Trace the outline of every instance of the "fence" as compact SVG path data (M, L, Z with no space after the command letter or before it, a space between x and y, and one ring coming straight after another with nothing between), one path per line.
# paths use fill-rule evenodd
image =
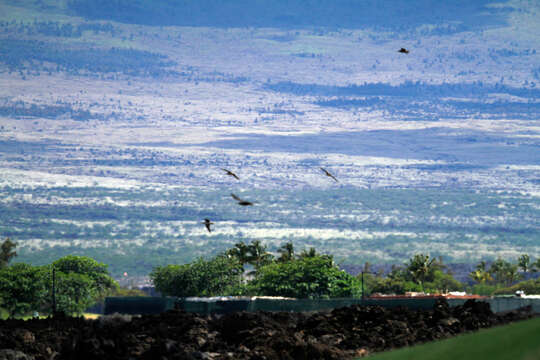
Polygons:
M376 305L388 308L400 306L412 309L431 309L438 298L428 298L360 299L355 298L318 300L302 299L243 298L234 298L230 299L220 298L213 298L179 299L171 297L106 297L104 313L147 314L158 313L175 308L203 315L213 314L221 314L240 311L287 311L300 312L330 310L336 308L349 306L357 304L362 305ZM534 312L540 313L540 299L512 298L487 298L481 300L489 303L493 312L504 312L531 305ZM447 300L451 307L464 304L466 300L453 298Z
M122 313L123 314L157 314L174 308L174 305L177 299L173 297L106 297L104 305L104 314Z

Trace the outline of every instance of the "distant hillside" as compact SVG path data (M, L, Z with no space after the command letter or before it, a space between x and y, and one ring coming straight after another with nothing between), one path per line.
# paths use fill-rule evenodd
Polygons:
M143 0L72 0L68 2L68 9L77 15L92 19L105 19L128 23L170 26L253 27L295 27L314 26L348 28L376 27L405 28L428 24L454 22L452 31L463 31L482 26L498 24L503 22L501 15L508 12L511 8L498 8L487 6L493 1L483 0L476 1L458 0L453 1L421 0L416 1L402 0L379 1L375 0L237 0L230 1L214 0L182 0L178 1L166 0L151 1Z

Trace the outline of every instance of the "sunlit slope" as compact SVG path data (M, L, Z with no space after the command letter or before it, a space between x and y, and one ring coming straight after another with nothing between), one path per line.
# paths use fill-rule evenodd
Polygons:
M538 233L540 149L538 124L540 67L539 4L520 0L494 4L485 1L433 2L406 2L322 1L309 12L304 1L212 1L196 2L102 1L42 1L0 1L0 230L0 236L11 236L18 244L19 260L42 263L68 253L90 255L110 264L116 275L127 269L144 274L158 263L191 261L195 256L215 254L238 241L262 240L271 250L291 239L299 249L313 245L344 262L401 262L415 252L426 252L453 261L488 260L500 256L512 260L520 253L540 254ZM253 208L239 208L230 196L231 192L258 202ZM210 235L201 223L206 216L217 224ZM327 178L319 168L329 169L340 182ZM240 180L227 176L221 168L235 170ZM397 52L401 46L410 49L409 55Z

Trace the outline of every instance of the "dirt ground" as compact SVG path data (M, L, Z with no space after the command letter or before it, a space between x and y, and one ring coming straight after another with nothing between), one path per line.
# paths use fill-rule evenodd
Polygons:
M199 359L278 360L351 359L372 353L453 336L462 333L533 317L530 307L503 314L494 314L486 303L469 300L462 306L449 308L445 300L439 300L432 310L412 310L404 308L387 309L377 306L351 306L326 312L304 313L278 312L242 312L205 317L177 310L173 310L157 315L132 316L116 314L93 320L68 317L60 315L44 319L0 321L0 360L9 359L25 360L36 359L165 359L190 360Z

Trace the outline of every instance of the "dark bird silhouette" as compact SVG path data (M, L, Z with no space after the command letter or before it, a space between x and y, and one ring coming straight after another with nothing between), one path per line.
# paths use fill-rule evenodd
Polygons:
M409 50L408 50L404 48L400 48L402 49L398 50L398 52L406 54L409 54Z
M325 169L321 167L320 169L326 174L326 176L330 177L337 182L339 181L329 172Z
M242 199L235 195L236 194L231 193L231 196L236 200L237 200L239 205L244 206L249 206L254 205L254 202L247 201Z
M222 168L222 170L226 172L226 174L233 177L238 180L239 180L239 178L236 174L229 170Z
M211 225L215 224L209 220L211 219L209 219L205 218L203 223L204 223L209 233L210 232L212 231L211 229Z

